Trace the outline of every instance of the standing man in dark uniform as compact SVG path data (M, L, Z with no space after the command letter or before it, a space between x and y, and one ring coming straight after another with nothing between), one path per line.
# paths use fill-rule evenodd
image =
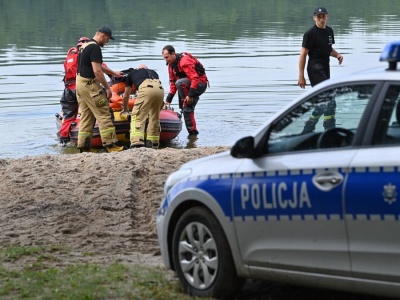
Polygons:
M82 45L80 51L76 84L77 97L81 113L77 147L82 152L89 151L93 134L93 126L97 120L103 145L107 152L123 151L123 148L114 144L117 142L116 131L111 118L108 99L112 97L112 92L108 84L101 67L103 60L101 47L107 44L110 39L114 39L111 31L108 27L102 26L96 32L94 37L88 42ZM111 72L115 77L121 77L124 72Z
M130 148L145 147L145 134L147 146L155 149L159 148L160 132L160 112L164 105L164 90L159 79L159 75L153 70L148 69L146 65L140 64L137 68L132 70L128 75L126 79L126 85L123 98L123 108L122 113L127 113L130 94L138 91L137 97L132 112L130 134ZM148 118L148 124L146 130L146 124Z
M319 83L330 78L330 66L329 64L330 56L337 58L339 63L342 64L343 56L336 51L332 46L335 42L333 29L326 25L328 20L328 13L325 7L315 7L313 17L315 24L304 34L303 39L299 62L299 74L298 85L304 89L306 85L306 80L304 76L304 72L307 54L309 57L307 68L307 72L311 85L314 86ZM335 111L336 105L333 101L324 111L316 109L312 114L304 129L307 132L313 131L321 115L324 114L324 127L326 130L335 126Z

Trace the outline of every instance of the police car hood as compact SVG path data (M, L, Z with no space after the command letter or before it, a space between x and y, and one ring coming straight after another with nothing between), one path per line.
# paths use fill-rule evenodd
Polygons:
M243 159L238 159L234 158L230 155L230 151L225 151L220 153L207 156L190 161L182 165L180 169L192 169L191 176L199 176L205 174L209 175L213 174L230 173L235 172L239 166L243 161Z

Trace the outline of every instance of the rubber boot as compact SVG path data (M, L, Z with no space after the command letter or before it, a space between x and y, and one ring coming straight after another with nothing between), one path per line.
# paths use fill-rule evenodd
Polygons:
M151 140L146 140L146 148L158 149L159 147L159 143L150 141Z
M323 126L325 129L326 130L333 128L335 128L335 121L337 120L333 119L326 119L328 120L324 120L323 125Z
M60 137L60 145L63 147L67 146L67 145L70 141L70 137Z
M86 153L84 152L91 153L97 153L99 152L95 149L89 148L78 148L81 154L82 153Z
M309 120L305 122L305 124L304 128L302 132L302 134L309 133L315 130L315 127L318 122L318 119L312 119L310 118Z
M144 142L140 141L139 142L135 142L131 143L130 148L131 149L145 147L145 146Z
M111 152L120 152L124 150L124 147L122 146L118 146L114 144L112 144L110 145L104 146L104 149L105 147L106 152L110 153Z
M159 143L148 141L146 141L146 147L149 148L155 149L159 149Z

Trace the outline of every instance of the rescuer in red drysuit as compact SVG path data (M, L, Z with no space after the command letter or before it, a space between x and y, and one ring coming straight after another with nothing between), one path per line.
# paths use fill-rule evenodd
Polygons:
M199 133L197 128L194 114L194 110L200 95L204 93L208 84L208 80L203 65L194 57L189 52L176 53L174 47L169 44L162 49L162 55L168 66L170 90L165 102L169 106L176 92L178 92L179 102L179 107L182 112L187 130L189 134L195 136Z

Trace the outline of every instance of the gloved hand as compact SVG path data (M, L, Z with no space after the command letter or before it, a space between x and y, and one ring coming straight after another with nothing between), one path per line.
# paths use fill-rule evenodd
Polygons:
M123 115L131 115L131 112L127 111L129 110L122 109L120 113L121 117Z

